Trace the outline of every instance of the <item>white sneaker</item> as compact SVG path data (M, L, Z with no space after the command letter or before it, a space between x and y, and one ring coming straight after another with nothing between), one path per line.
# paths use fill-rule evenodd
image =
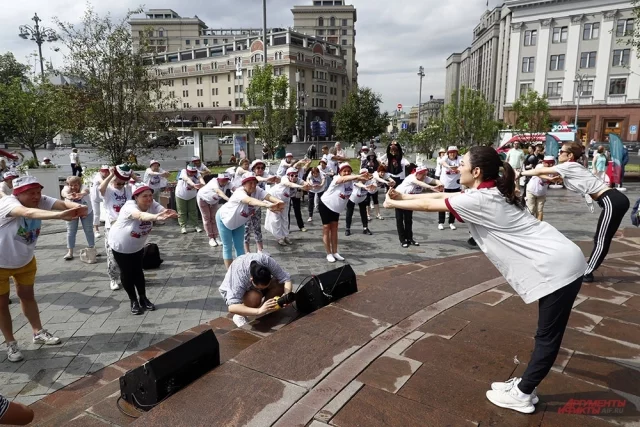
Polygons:
M522 378L514 377L505 382L493 382L491 385L492 390L501 391L509 391L513 387L517 386L520 382ZM533 389L535 390L531 393L531 400L534 405L539 402L539 398L537 395L537 389Z
M203 231L202 228L198 227L196 227L195 230L196 233L201 233Z
M96 232L95 235L95 237L96 239L102 237L102 234L100 232Z
M209 245L212 247L217 247L218 245L218 243L215 238L210 238L209 241Z
M456 230L457 228L453 223L451 224L449 224L449 228L452 230Z
M331 254L327 254L326 259L327 257L327 261L331 263L335 263L336 261L335 257Z
M18 362L23 360L23 356L18 347L18 345L16 341L11 341L13 342L7 342L7 359L11 362Z
M309 217L311 218L308 218L307 222L311 223L312 221L313 223L313 218Z
M287 244L285 240L283 239L279 239L277 242L278 244L282 246L286 246Z
M120 289L120 287L116 280L111 280L110 283L110 289L112 290L116 290Z
M286 244L291 245L293 242L287 237L285 237L284 240Z
M522 394L517 387L511 387L508 391L492 390L487 391L486 394L487 399L495 405L503 408L510 409L523 413L529 414L535 412L535 407L532 401L531 395Z
M346 259L343 257L338 253L334 253L333 256L337 261L343 261Z
M38 333L33 335L33 343L36 344L55 345L60 343L60 338L54 336L45 329L41 329Z
M235 324L237 327L241 327L246 324L250 322L249 321L247 318L247 317L236 314L234 314L232 319Z
M187 234L187 230L186 227L182 227L181 230L181 234Z
M444 225L442 224L438 224L438 229L440 230L444 230Z

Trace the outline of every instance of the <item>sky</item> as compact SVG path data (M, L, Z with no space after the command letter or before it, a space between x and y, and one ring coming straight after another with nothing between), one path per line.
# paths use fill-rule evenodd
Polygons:
M353 4L357 10L356 58L359 63L359 84L371 88L382 96L384 110L393 111L398 103L402 104L405 111L418 103L419 83L418 68L423 65L425 72L422 95L423 102L431 95L437 98L444 96L446 59L452 53L462 51L471 44L473 30L486 8L486 0L346 0L346 4ZM262 2L258 0L189 0L165 0L144 4L134 0L111 0L107 2L95 2L91 4L100 15L108 13L120 20L129 10L140 8L171 8L183 17L197 16L211 28L230 27L262 27ZM66 22L79 23L87 6L84 2L76 0L33 0L25 2L6 0L0 19L0 54L11 50L20 62L35 65L37 47L34 42L18 38L20 24L33 24L31 18L36 11L43 21L41 25L55 28L54 17ZM290 9L295 5L311 5L313 0L267 0L267 27L289 27L294 23ZM55 52L56 43L45 43L42 55L56 67L63 64L63 51ZM489 8L502 4L502 0L489 0Z

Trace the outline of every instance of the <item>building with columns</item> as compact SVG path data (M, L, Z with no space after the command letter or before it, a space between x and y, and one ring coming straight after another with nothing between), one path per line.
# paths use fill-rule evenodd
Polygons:
M553 121L575 122L576 105L579 99L578 135L584 142L593 139L603 141L608 133L618 133L623 140L632 141L637 140L637 134L630 134L630 126L640 126L640 61L635 50L629 43L632 39L635 22L631 2L618 0L507 0L505 4L510 10L510 33L508 59L503 65L506 69L506 77L504 107L507 111L520 95L532 89L548 96ZM508 110L504 116L509 117Z

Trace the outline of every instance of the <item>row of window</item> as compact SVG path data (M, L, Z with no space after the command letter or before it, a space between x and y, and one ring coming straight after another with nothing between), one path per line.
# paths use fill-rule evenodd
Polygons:
M613 51L612 62L612 67L629 67L631 49L616 49ZM597 52L593 51L594 52L582 52L580 58L580 68L583 69L596 68L596 62ZM550 55L549 70L552 71L559 71L565 69L565 54L558 55ZM522 57L522 73L530 73L534 72L535 66L535 57Z
M327 108L327 99L315 99L315 97L312 101L312 107ZM244 99L240 98L233 101L228 101L228 107L232 107L233 104L237 108L243 107L244 103ZM329 108L333 109L337 109L337 101L333 100L329 100ZM219 101L212 101L212 108L219 108L220 106ZM186 109L191 108L190 102L183 102L182 107ZM204 102L197 102L197 108L205 108ZM171 92L169 96L174 96Z
M627 78L611 78L609 82L609 88L608 95L624 95L626 92ZM563 85L563 81L549 81L547 84L546 95L551 98L562 96ZM593 96L594 80L585 80L582 84L582 88L581 96ZM533 83L520 83L520 96L525 94L533 89Z
M341 34L342 36L346 36L348 35L348 31L349 30L345 29L340 30L340 33L338 33L338 30L334 29L330 29L325 31L324 29L320 29L316 30L316 36L324 36L326 35L331 36L335 36L339 34Z
M616 37L632 36L634 32L634 18L617 20L616 33ZM597 23L585 23L582 32L582 40L593 40L599 38L600 28L600 23L596 22ZM551 39L552 43L565 43L568 38L568 26L563 26L561 27L554 27L552 31L552 35ZM523 46L534 46L537 44L538 30L528 30L524 32Z
M341 26L348 26L348 19L343 19L339 20L334 17L330 17L327 21L323 17L319 17L316 25L322 27L326 25L327 26L333 27L337 26L341 24Z

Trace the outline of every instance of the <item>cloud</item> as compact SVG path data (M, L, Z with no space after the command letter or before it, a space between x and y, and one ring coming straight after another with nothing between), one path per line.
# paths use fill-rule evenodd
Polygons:
M485 0L424 0L402 1L374 0L346 0L356 7L358 20L356 24L356 58L359 63L359 84L370 87L382 96L385 110L393 110L398 102L408 106L417 104L419 83L418 66L424 66L426 75L423 81L423 98L444 96L446 58L452 53L462 51L471 43L472 31L486 7ZM33 0L29 2L11 2L0 16L0 53L11 50L18 60L34 66L37 62L33 56L27 61L26 57L37 51L35 43L17 38L19 24L34 24L30 19L36 10L45 26L54 27L53 17L72 23L79 23L86 8L85 3L74 0ZM171 8L182 16L197 16L211 28L262 27L262 3L257 0L218 0L214 1L194 0L187 2L175 0L164 0L156 4L146 4L146 8ZM313 0L268 0L267 26L292 27L293 19L290 10L294 5L310 5ZM136 9L141 5L135 0L111 0L107 2L94 2L93 6L99 14L111 13L114 18L122 18L129 10ZM62 63L62 54L54 52L52 44L48 43L43 46L43 56L59 67ZM497 6L499 0L490 0L490 7Z

